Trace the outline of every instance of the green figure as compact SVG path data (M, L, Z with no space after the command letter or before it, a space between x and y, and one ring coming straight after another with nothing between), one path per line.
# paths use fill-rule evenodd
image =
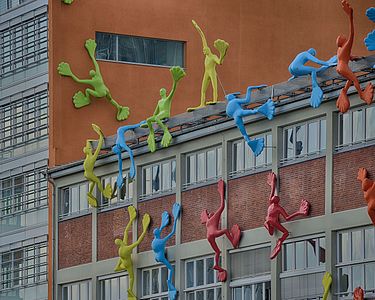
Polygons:
M80 91L76 93L73 97L73 103L76 108L80 108L90 104L90 96L94 97L99 98L105 97L111 104L117 108L117 120L120 121L127 119L129 115L129 108L119 105L112 97L109 90L104 83L100 70L99 66L95 58L96 43L93 39L88 39L85 43L85 47L95 67L95 71L91 69L89 73L91 78L92 79L80 79L73 74L68 63L62 62L59 65L57 69L59 74L63 76L67 76L72 78L75 82L80 83L91 85L94 89L86 89L84 94Z
M205 56L205 60L204 64L205 68L202 84L201 91L201 102L198 107L188 108L188 112L201 108L205 107L207 105L216 104L218 99L217 78L216 65L221 65L223 61L227 51L229 44L223 40L217 39L214 43L214 47L220 52L220 57L217 57L217 55L213 54L208 46L205 36L203 32L196 22L193 19L192 22L201 37L203 46L203 52ZM206 102L206 93L210 80L212 85L213 93L213 100L210 102Z
M140 127L149 127L149 135L147 140L150 151L153 152L156 150L155 135L152 123L157 123L163 131L163 137L161 143L163 147L167 147L170 145L172 138L167 126L163 124L163 121L170 117L172 100L174 94L178 83L186 74L182 68L178 66L175 66L170 69L173 81L172 89L168 96L166 96L166 88L160 88L160 94L161 98L158 103L153 115L146 120L146 124L145 124Z
M322 283L324 290L323 296L323 300L326 300L328 297L329 292L332 282L332 276L329 272L325 272L324 277L323 275Z
M93 190L96 184L100 191L106 198L110 199L112 194L112 189L109 183L104 190L102 184L97 176L93 172L96 161L103 144L104 140L104 136L99 126L92 124L92 127L99 137L98 145L94 153L91 144L92 140L86 140L86 145L83 149L84 154L85 152L86 157L83 164L84 170L84 177L90 181L89 191L87 195L89 204L93 207L97 207L97 200L93 194Z
M61 1L65 4L68 4L69 5L73 3L73 0L63 0Z
M119 260L114 270L116 272L124 270L128 272L130 280L129 284L128 295L128 300L135 300L136 297L133 291L134 283L134 276L133 263L131 258L132 250L140 244L144 238L150 223L150 215L146 213L143 217L142 223L143 231L141 235L136 242L128 246L128 233L131 226L137 216L136 209L132 206L128 206L128 211L130 219L125 229L124 234L123 240L119 239L115 239L115 243L119 248L118 252L119 254Z

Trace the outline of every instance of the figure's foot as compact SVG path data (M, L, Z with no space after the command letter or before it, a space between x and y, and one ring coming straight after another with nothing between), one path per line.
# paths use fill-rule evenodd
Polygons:
M325 272L324 277L323 275L322 283L324 290L323 296L323 300L326 300L328 296L329 291L332 283L332 277L330 273L329 272Z
M298 78L294 75L288 79L288 82L295 79L296 78Z
M259 138L248 142L249 147L250 147L256 157L257 156L263 151L264 147L264 138Z
M118 107L117 111L117 115L116 117L118 121L122 121L127 119L129 117L130 111L129 113L129 109L130 108L121 106L119 107Z
M366 87L362 93L362 97L361 97L363 101L364 101L369 105L371 104L373 99L374 93L374 88L372 84L373 83L369 83Z
M206 105L198 105L200 106L189 108L188 107L187 112L192 112L192 111L206 107Z
M279 239L276 245L271 254L270 259L274 259L279 253L281 251L282 241L280 240Z
M128 298L126 299L131 300L137 300L136 296L135 295L132 290L129 289L127 290Z
M87 193L88 201L91 207L97 207L97 200L91 193Z
M107 184L104 190L103 191L104 198L105 197L109 199L111 198L112 192L112 188L110 184Z
M220 271L218 271L218 276L217 274L218 281L223 282L225 282L227 279L227 271L223 269Z
M207 100L206 105L214 105L218 103L218 101L208 101Z
M171 300L175 300L177 297L177 290L175 289L173 290L168 290L168 299Z
M76 108L80 108L90 104L90 99L85 96L81 91L80 91L73 96L73 101L74 105Z
M161 144L164 148L169 146L172 140L172 137L169 131L167 130L165 131L164 132L163 137L161 143Z
M155 140L153 135L149 135L147 141L149 150L152 152L155 152L156 148Z
M234 248L238 248L240 241L241 236L241 232L240 228L238 224L236 224L231 228L231 232L233 239L233 244L232 244Z
M341 91L336 103L336 107L338 108L341 113L344 113L348 111L350 107L350 102L348 97L345 91L343 90Z
M259 113L263 114L265 116L270 120L272 120L275 114L275 104L272 99L269 99L269 100L257 109Z
M315 108L319 107L322 101L323 96L323 92L319 86L315 86L317 87L313 87L310 100L310 105Z

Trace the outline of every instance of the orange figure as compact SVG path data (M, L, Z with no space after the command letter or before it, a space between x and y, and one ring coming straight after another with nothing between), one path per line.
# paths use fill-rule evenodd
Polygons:
M355 88L356 88L361 99L367 103L368 105L372 103L374 92L374 88L370 82L362 92L358 79L349 67L349 61L357 59L360 57L350 55L353 43L354 37L353 10L347 0L342 0L341 4L344 11L349 17L350 23L350 30L349 39L342 35L339 35L336 41L337 47L337 57L338 61L336 69L339 74L344 77L348 80L345 86L342 90L337 101L336 105L340 112L344 113L348 111L350 104L347 94L349 87L354 83Z
M354 292L354 296L353 300L363 300L364 298L364 292L362 288L360 287L356 287L358 288L355 288Z
M364 197L367 203L368 207L368 214L371 219L375 227L375 182L367 178L368 174L367 175L367 170L364 168L360 168L358 172L358 177L356 178L362 182L362 189L364 193Z

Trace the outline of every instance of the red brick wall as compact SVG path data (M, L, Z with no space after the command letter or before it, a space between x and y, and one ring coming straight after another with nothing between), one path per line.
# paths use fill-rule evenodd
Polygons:
M92 237L91 233L92 229L92 217L90 215L80 217L60 222L58 226L58 268L61 269L78 265L88 263L92 261Z
M206 209L210 212L214 211L219 207L220 203L220 198L219 194L217 190L217 183L210 185L182 192L182 206L183 210L182 219L182 243L198 240L206 238L206 228L204 224L201 224L200 217L202 211Z
M270 188L267 184L267 176L268 172L262 172L256 174L229 180L228 185L228 228L231 228L234 224L238 224L242 230L246 230L263 226L267 212Z
M98 213L97 234L97 259L100 260L116 257L118 256L118 246L115 245L114 241L117 237L122 240L125 228L129 220L129 216L128 214L127 207L123 207L118 209L112 210L108 212ZM128 236L128 244L132 243L132 228L131 226Z
M172 211L172 207L176 199L175 195L171 195L163 197L145 201L138 203L138 211L139 217L138 226L138 230L139 236L142 232L142 218L145 212L150 213L151 221L149 230L144 239L138 248L140 252L151 250L151 243L153 239L153 230L161 225L161 216L164 211L168 211L170 215L170 219L171 223L163 229L162 236L166 236L172 229L171 225L173 220ZM175 244L175 235L168 241L167 246L171 246Z
M356 150L340 153L334 155L334 167L333 190L333 211L335 212L357 208L367 205L364 199L360 181L356 180L359 167L364 167L368 170L370 179L375 180L375 146L372 146Z
M286 166L279 169L279 188L280 204L284 207L288 214L293 213L298 210L302 198L304 198L310 202L311 206L309 217L324 215L325 211L325 157Z

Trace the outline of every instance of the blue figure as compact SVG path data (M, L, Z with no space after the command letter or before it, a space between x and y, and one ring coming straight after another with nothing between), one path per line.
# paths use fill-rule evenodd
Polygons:
M264 138L260 138L251 140L246 131L243 121L243 117L249 116L255 114L260 113L267 117L270 120L272 120L275 114L275 105L271 98L265 103L258 108L254 109L243 109L241 105L247 105L251 103L251 90L266 87L266 85L260 85L258 86L249 86L247 89L246 98L236 98L240 93L238 92L229 94L225 96L228 103L226 107L226 114L230 117L234 118L235 123L238 128L243 136L248 145L251 149L256 157L263 151L264 147Z
M152 242L151 246L154 252L154 256L156 261L162 263L167 267L168 271L168 278L167 282L168 288L168 295L170 300L175 300L177 295L177 291L172 282L173 274L173 270L172 266L167 259L165 255L165 249L167 241L175 234L177 222L180 214L181 208L180 204L176 203L172 207L172 212L174 220L173 227L172 231L165 237L161 239L161 233L164 228L169 224L169 213L165 210L162 215L162 219L160 228L156 228L154 231L154 238Z
M374 30L368 34L364 41L366 46L369 51L375 51L375 30ZM375 7L370 7L372 8L368 8L366 12L367 17L372 21L375 22ZM375 65L372 67L375 68Z
M338 57L334 56L327 61L323 61L316 58L316 49L310 48L309 50L299 53L292 62L289 66L288 71L293 75L288 81L300 76L311 75L312 85L312 90L310 102L310 105L315 108L319 107L322 101L323 92L319 86L317 80L317 73L325 70L331 66L337 65L337 58ZM310 61L320 65L323 67L317 68L309 66L305 66L305 62L306 63Z
M132 150L131 149L126 143L125 136L126 131L135 129L146 123L146 121L141 121L140 123L133 125L128 125L120 127L117 130L117 136L115 145L112 147L112 151L118 156L118 163L119 173L117 179L117 188L121 188L123 184L123 180L122 161L121 155L122 149L123 149L128 152L131 162L129 178L131 181L134 180L136 173L135 164Z

